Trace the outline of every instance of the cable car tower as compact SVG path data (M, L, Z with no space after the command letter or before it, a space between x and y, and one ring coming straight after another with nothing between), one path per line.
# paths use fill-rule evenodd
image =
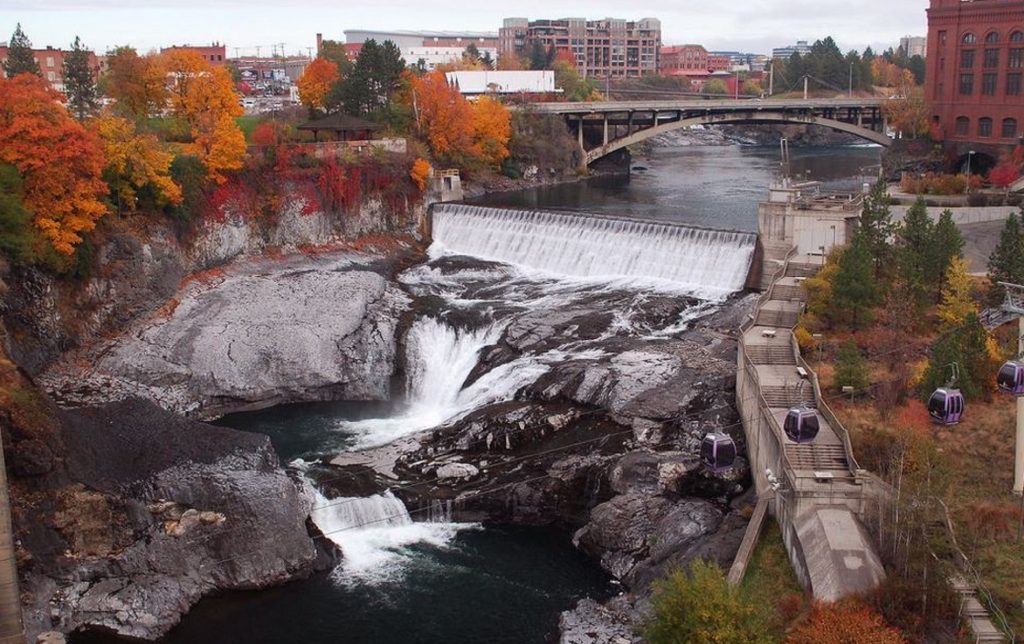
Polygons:
M1002 306L1002 311L1009 316L1015 316L1018 320L1018 355L1024 358L1024 286L1008 283L1000 282L1006 293L1006 297ZM1024 397L1017 397L1017 423L1014 472L1014 483L1013 490L1016 495L1024 494Z

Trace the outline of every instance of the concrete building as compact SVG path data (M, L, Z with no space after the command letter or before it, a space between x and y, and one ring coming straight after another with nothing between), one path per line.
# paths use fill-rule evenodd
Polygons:
M456 86L463 95L470 96L476 96L489 93L506 94L548 94L556 92L554 72L549 70L523 71L478 71L472 70L447 72L446 77L450 85Z
M48 46L46 48L33 50L35 60L39 66L42 76L57 91L64 92L63 77L63 67L65 51ZM94 52L88 51L88 64L96 77L100 73L102 64ZM0 62L6 62L8 55L8 45L0 45Z
M805 55L811 53L811 47L807 41L797 41L796 44L778 48L772 49L772 58L781 58L786 59L790 58L793 54L798 53Z
M660 52L659 67L659 74L669 76L703 77L709 74L708 63L708 51L701 45L688 44L684 45L662 47Z
M212 43L211 45L205 46L195 46L187 44L183 45L176 45L165 48L161 48L161 53L176 50L183 50L195 52L214 67L219 67L227 64L226 46L219 43Z
M899 48L903 50L908 57L919 56L926 57L927 53L927 38L918 36L908 36L900 38Z
M365 30L345 30L346 50L347 57L354 61L366 40L374 40L379 44L390 40L400 49L404 63L414 65L423 60L425 67L431 70L440 65L457 62L470 44L474 45L482 56L489 53L492 60L496 60L498 52L498 34L490 32L454 31L387 31Z
M988 156L976 160L975 169L981 169L1002 152L1021 142L1024 132L1024 3L1019 0L976 0L972 2L957 0L932 0L927 12L929 28L927 41L926 90L934 128L940 132L947 145L964 157L974 152Z
M661 43L661 22L655 18L645 18L637 21L609 18L601 20L588 20L584 18L570 18L531 21L525 18L506 18L499 32L499 56L528 57L536 42L546 51L554 50L558 55L566 55L575 61L577 71L584 77L613 78L637 77L658 72Z

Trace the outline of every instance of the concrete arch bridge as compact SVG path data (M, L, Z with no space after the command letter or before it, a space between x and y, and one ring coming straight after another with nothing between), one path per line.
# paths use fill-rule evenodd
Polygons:
M882 99L781 99L646 101L619 101L584 103L535 103L528 108L538 113L562 116L578 140L588 165L612 153L655 136L695 125L758 124L784 124L817 125L852 134L872 143L888 147L892 143L882 111Z

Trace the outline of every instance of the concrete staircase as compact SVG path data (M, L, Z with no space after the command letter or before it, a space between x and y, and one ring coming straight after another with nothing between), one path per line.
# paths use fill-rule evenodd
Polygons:
M768 241L762 240L761 243L764 254L762 264L762 275L761 279L760 290L765 291L771 287L773 277L784 264L789 253L792 248L792 244L784 241Z
M792 350L789 346L769 345L750 345L747 350L747 354L753 364L758 365L796 365L796 360Z
M793 385L762 385L761 392L770 408L789 408L802 405L812 408L817 407L813 387L806 383L804 387Z
M978 598L976 588L961 577L957 577L951 580L953 588L960 598L960 617L970 625L973 638L975 643L992 642L1006 642L1006 637L993 623L987 610Z

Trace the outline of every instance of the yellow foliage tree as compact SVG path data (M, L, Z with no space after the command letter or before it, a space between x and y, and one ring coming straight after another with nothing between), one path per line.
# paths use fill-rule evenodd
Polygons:
M105 176L115 195L119 209L125 207L129 210L135 210L136 191L146 185L152 185L158 196L158 202L162 204L179 204L182 199L181 188L168 176L173 157L153 134L138 133L134 122L109 113L105 112L92 123L102 142L106 161Z
M327 98L333 85L340 79L340 75L337 64L326 58L321 57L316 59L306 67L297 82L300 101L309 108L322 110L326 108Z
M896 90L899 92L894 98L888 99L882 104L882 112L892 127L908 138L916 138L929 132L929 117L930 111L924 95L924 88L907 86L904 90Z
M962 326L971 312L978 314L978 308L972 297L972 280L967 271L966 262L957 255L951 258L947 268L945 280L946 284L942 291L942 300L937 309L938 314L944 329L954 328Z
M508 144L511 137L511 116L507 108L494 98L487 96L482 96L472 105L475 155L491 165L498 166L503 160L509 156Z
M164 54L163 65L170 83L170 102L175 115L188 124L193 142L183 151L198 156L205 166L210 179L222 184L226 179L223 172L242 168L245 152L244 136L234 119L244 113L228 71L223 68L213 68L195 52L184 50L172 50Z

